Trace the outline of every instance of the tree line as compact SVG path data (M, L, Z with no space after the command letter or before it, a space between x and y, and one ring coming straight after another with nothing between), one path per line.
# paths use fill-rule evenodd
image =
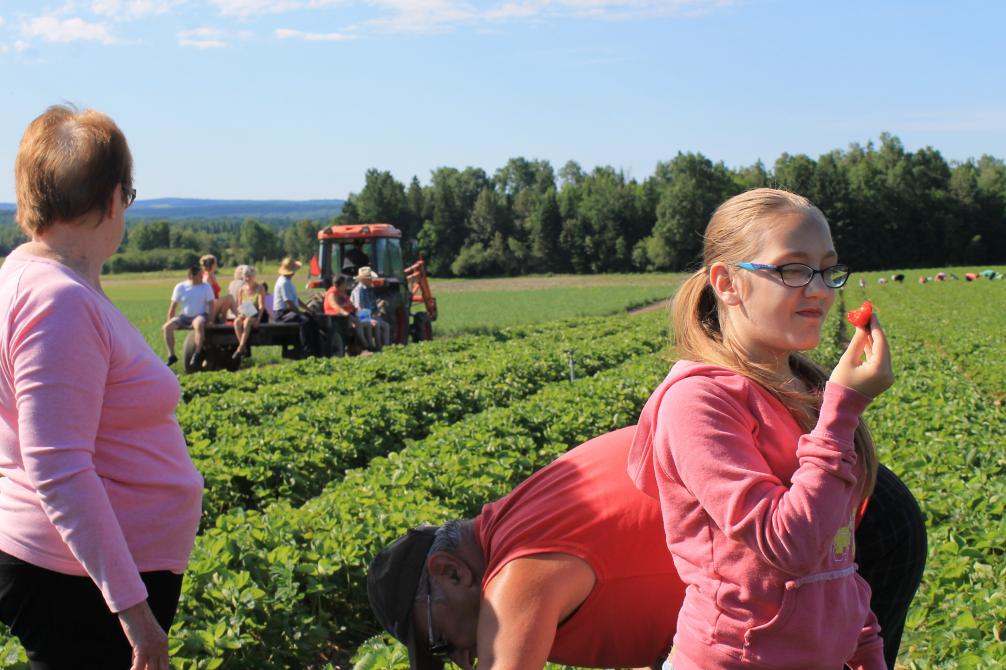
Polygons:
M222 219L146 220L128 222L123 241L118 251L106 263L102 271L108 273L186 269L204 254L211 253L217 257L222 265L271 262L287 255L308 260L318 248L317 231L335 221L302 220L294 222L282 219L268 219L264 220L221 218ZM0 225L0 256L4 256L27 239L10 217L9 225Z
M183 268L204 253L213 253L225 265L273 260L288 255L307 261L317 250L316 231L333 223L387 222L402 230L407 261L421 255L434 276L491 276L554 272L581 273L687 270L700 257L703 230L716 206L732 195L751 188L769 186L788 189L809 197L828 217L841 259L859 270L995 263L1006 260L1006 163L992 156L950 164L933 148L907 152L898 138L884 133L877 144L855 145L819 156L782 154L769 169L762 163L733 169L697 153L682 153L657 165L653 174L640 182L607 165L588 172L571 160L555 171L548 161L513 158L491 176L481 168L436 168L425 186L414 176L407 186L385 171L368 169L362 190L349 196L339 217L328 221L201 219L178 221L142 221L128 224L122 247L105 267L112 272ZM15 226L0 226L0 255L25 239Z
M782 154L770 169L761 163L735 170L697 153L680 153L669 161L657 163L654 174L640 182L607 165L587 172L571 160L556 172L547 161L514 158L490 176L480 168L437 168L425 187L414 177L407 187L382 170L368 170L362 191L350 195L339 218L344 223L382 221L402 228L404 237L418 239L418 248L435 276L477 276L556 272L590 273L640 271L680 271L694 266L701 254L702 233L716 206L729 197L750 188L769 186L783 188L805 195L823 211L832 227L835 244L843 260L859 270L993 263L1006 260L1006 163L990 156L951 165L932 147L909 153L897 138L884 133L878 142L831 151L815 160L805 155Z

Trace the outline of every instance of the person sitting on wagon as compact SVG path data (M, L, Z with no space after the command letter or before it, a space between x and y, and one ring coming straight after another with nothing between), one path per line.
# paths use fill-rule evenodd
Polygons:
M303 311L306 306L298 297L292 278L297 271L302 267L302 262L286 257L281 261L278 271L279 276L275 284L273 299L273 310L276 323L297 323L300 327L300 341L303 354L307 356L317 356L321 354L321 347L319 331L317 323L307 312Z
M228 285L227 293L222 295L215 291L216 295L210 314L209 321L213 323L223 322L227 320L231 320L235 317L238 303L238 293L244 283L245 272L250 266L242 264L236 267L234 273L234 278Z
M379 351L390 343L390 324L379 317L377 310L377 303L376 292L373 288L373 280L379 277L368 265L360 268L356 278L357 283L351 294L351 301L358 310L357 314L361 322L368 321L377 332L377 343L375 351Z
M345 322L349 327L338 332L333 322L333 332L337 334L343 346L341 348L338 342L331 346L334 354L341 357L344 353L344 347L351 337L355 337L363 347L372 349L377 347L373 327L369 320L365 322L361 322L356 315L357 309L350 298L348 287L350 280L346 275L339 275L332 286L326 291L324 303L324 314L333 317L347 317ZM330 339L335 340L330 333Z
M218 269L218 263L216 257L211 254L205 254L198 260L203 269L203 278L204 282L210 285L213 291L215 300L220 298L221 288L216 278L216 273Z
M265 311L265 294L264 287L255 281L256 273L255 268L249 266L245 271L245 281L239 290L237 306L237 313L233 324L238 343L238 348L231 357L235 359L246 358L251 356L248 344L252 330L257 327Z
M213 289L203 281L203 267L196 263L188 269L188 279L177 284L173 291L166 321L162 326L166 347L168 352L167 365L171 366L178 360L175 351L174 331L180 328L193 328L195 343L195 351L187 362L190 367L196 367L204 343L206 319L214 303ZM174 315L181 304L181 315Z
M371 563L366 580L370 605L381 625L407 647L411 670L441 670L447 658L465 670L472 670L477 657L479 670L504 668L541 669L546 661L581 667L620 668L660 668L671 647L684 589L664 540L664 522L658 501L636 489L625 469L636 426L629 426L589 440L541 469L501 499L485 505L476 518L413 528L385 548ZM860 572L872 588L871 606L879 620L887 668L894 667L909 606L922 577L927 553L924 519L912 494L892 472L881 465L874 492L855 531L855 553Z

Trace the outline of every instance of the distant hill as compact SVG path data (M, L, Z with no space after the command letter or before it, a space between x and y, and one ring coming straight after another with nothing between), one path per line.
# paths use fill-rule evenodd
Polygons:
M152 219L178 220L185 219L240 219L251 218L273 220L327 219L341 213L344 200L337 199L293 201L289 200L222 200L175 198L137 200L127 212L127 220ZM0 203L0 223L12 223L15 205L11 203Z
M337 215L341 212L344 201L336 199L295 201L285 200L220 200L173 198L139 200L127 211L127 219L186 219L191 218L214 219L218 218L305 219L326 219Z

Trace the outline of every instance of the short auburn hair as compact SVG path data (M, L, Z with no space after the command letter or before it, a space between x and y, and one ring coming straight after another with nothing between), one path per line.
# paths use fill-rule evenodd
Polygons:
M15 163L16 198L17 202L16 221L25 233L31 236L42 231L54 222L73 220L94 211L102 211L115 188L120 185L125 193L132 189L132 159L125 136L112 119L102 113L87 109L81 111L71 106L57 105L49 108L30 123L21 140Z

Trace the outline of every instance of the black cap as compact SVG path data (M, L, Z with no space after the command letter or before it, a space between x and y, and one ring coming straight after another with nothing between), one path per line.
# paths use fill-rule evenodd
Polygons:
M372 610L383 627L407 647L411 670L443 670L444 661L430 654L426 641L420 637L418 642L411 615L421 576L425 567L426 558L433 543L437 526L423 525L409 530L406 535L396 540L379 553L370 566L367 577L368 596Z

